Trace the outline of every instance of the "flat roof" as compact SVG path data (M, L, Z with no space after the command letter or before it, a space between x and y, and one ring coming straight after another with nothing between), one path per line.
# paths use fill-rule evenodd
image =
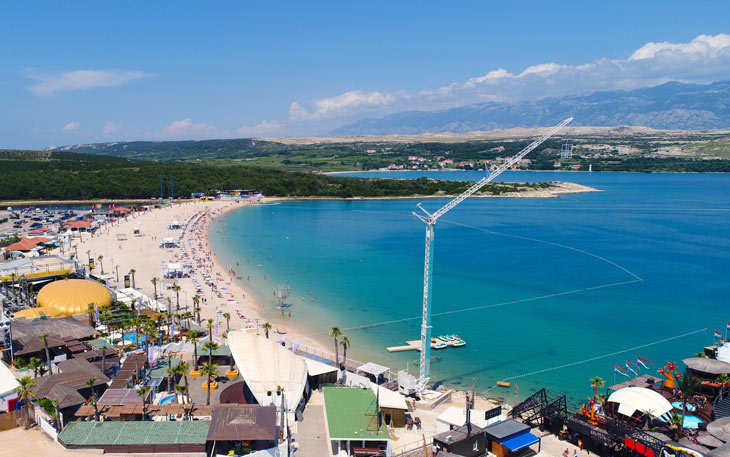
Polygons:
M382 423L379 430L378 426L376 396L372 390L368 388L364 389L360 388L325 386L323 390L327 420L330 438L341 440L390 440L386 425Z
M359 371L373 375L377 377L391 370L387 367L373 363L374 362L369 362L357 368L357 371Z
M135 389L130 389L108 388L98 400L98 405L119 405L142 404L142 399Z
M157 360L155 364L151 369L149 374L150 378L164 378L168 377L167 369L177 367L180 363L182 359L175 357L168 359L166 356Z
M66 445L82 445L93 446L116 445L154 445L177 444L205 444L210 425L210 421L174 421L168 422L146 421L121 421L99 422L70 422L58 436L58 440Z
M499 422L493 425L486 427L485 431L489 437L499 442L512 438L516 435L529 432L530 428L529 426L513 419Z

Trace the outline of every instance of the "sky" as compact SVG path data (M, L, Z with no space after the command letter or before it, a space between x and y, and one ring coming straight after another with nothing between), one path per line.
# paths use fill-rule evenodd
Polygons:
M629 2L541 1L379 2L278 1L260 2L156 2L41 1L2 3L0 12L0 148L33 148L94 142L287 136L320 136L363 117L376 117L407 110L436 110L490 101L510 101L651 86L672 80L699 83L730 79L730 2Z

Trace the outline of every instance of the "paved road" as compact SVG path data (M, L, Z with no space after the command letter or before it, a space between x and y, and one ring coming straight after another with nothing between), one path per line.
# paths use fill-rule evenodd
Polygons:
M298 431L294 437L299 444L299 449L294 456L298 457L325 457L331 455L331 451L327 441L327 436L325 427L324 408L322 405L314 405L310 404L305 408L303 416L303 421L297 424Z

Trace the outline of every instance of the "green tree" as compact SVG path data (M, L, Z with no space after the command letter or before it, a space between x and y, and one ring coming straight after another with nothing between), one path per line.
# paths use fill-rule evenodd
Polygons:
M143 420L147 420L147 399L149 394L151 390L151 386L143 386L137 389L138 396L139 394L141 398L143 403Z
M51 361L50 357L50 353L47 339L49 335L45 333L41 334L39 334L38 337L44 344L45 351L48 370L49 374L52 374Z
M688 398L692 398L699 388L701 384L699 380L691 374L689 372L685 371L678 384L678 388L681 390L682 398L682 428L683 426L683 421L687 414L687 407L686 407Z
M95 376L86 381L85 385L90 388L92 395L92 403L94 410L94 417L97 422L100 420L97 402L97 396L95 386L96 380Z
M29 360L29 368L33 369L35 379L38 375L38 371L41 366L43 366L43 362L40 358L36 357L31 357Z
M131 284L133 289L136 289L135 284L135 276L136 270L134 269L130 269L128 274L131 276Z
M212 365L212 353L218 349L219 349L219 345L216 342L212 341L208 341L204 344L204 348L209 352L209 356L208 363Z
M600 377L595 377L590 379L591 386L593 390L594 396L594 400L598 401L598 390L605 385L605 381Z
M197 345L203 335L201 331L197 330L190 330L188 333L188 338L189 342L193 345L194 349L194 355L193 359L194 371L198 371L198 362L197 349Z
M150 281L153 285L154 291L154 298L156 301L157 297L157 287L158 279L157 277L153 277Z
M345 335L342 336L341 344L343 348L343 361L346 367L347 361L347 350L351 343L350 342L349 338Z
M269 332L272 328L272 326L268 321L264 323L262 327L263 327L265 334L265 336L268 340L269 336Z
M210 392L211 382L215 380L219 373L217 365L209 363L204 363L201 370L206 378L207 386L207 396L206 405L210 406Z
M30 415L29 406L31 398L35 396L35 394L32 389L35 385L38 382L30 377L31 376L27 376L22 378L18 381L19 385L13 390L23 402L24 406L24 411L25 427L26 429L30 428Z
M339 369L339 348L338 339L344 334L339 327L335 326L336 327L332 327L329 336L333 338L335 347L335 364Z

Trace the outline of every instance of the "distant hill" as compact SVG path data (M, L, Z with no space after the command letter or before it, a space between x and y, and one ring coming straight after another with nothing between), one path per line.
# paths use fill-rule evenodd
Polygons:
M135 159L154 160L210 160L236 158L257 157L282 150L285 147L281 144L251 139L218 139L220 140L156 141L117 142L55 146L46 149L50 151L71 151L79 153L124 157Z
M730 80L704 85L687 84L672 82L653 87L627 91L603 91L581 96L569 96L511 103L485 103L433 112L413 111L402 112L379 118L366 118L334 130L331 134L336 136L353 135L417 134L439 132L465 133L474 131L552 125L569 116L574 116L573 126L615 126L622 125L643 126L658 129L701 130L730 128Z

